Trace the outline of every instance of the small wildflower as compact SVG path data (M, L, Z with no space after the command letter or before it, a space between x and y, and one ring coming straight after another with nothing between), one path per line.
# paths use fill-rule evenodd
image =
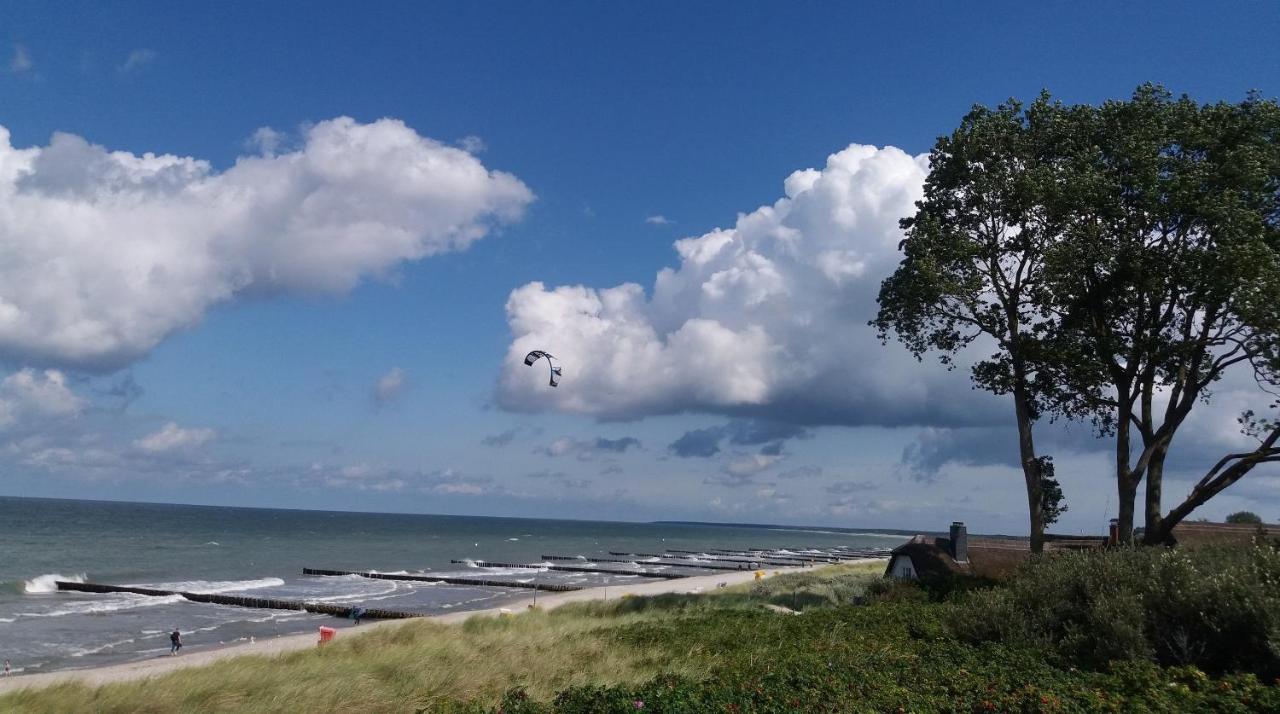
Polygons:
M644 708L645 704L643 700L635 700L633 703L635 709L639 710Z

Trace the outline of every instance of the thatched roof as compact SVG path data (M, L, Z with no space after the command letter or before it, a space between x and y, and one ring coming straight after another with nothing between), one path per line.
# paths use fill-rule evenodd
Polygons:
M1030 559L1030 544L1027 538L992 538L972 537L968 539L968 563L958 563L951 557L952 547L951 538L917 535L894 550L885 574L892 572L893 558L900 555L909 557L919 577L955 574L1001 579L1009 576ZM1046 551L1063 550L1077 550L1102 547L1106 539L1099 537L1055 536L1046 541Z
M951 538L917 535L891 553L893 557L902 556L910 557L915 570L920 577L954 574L971 575L994 578L1006 577L1030 558L1029 542L1022 539L994 539L970 538L968 545L968 563L957 563L951 555Z

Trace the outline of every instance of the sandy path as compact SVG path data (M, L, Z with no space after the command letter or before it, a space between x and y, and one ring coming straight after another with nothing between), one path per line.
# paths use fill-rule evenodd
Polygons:
M226 658L244 655L260 655L271 656L317 646L317 634L298 634L227 646L186 647L180 657L162 657L91 669L70 670L0 678L0 693L26 688L38 688L66 682L77 682L93 686L157 676L181 669L204 665ZM631 584L621 584L561 593L539 594L537 599L539 607L550 608L572 602L615 599L628 595L654 595L668 593L696 593L714 590L719 583L734 584L751 581L755 575L752 571L730 571L722 574ZM435 622L455 624L476 616L498 616L504 609L514 614L523 611L534 601L531 596L496 608L450 613L429 617ZM367 623L356 630L347 628L338 631L337 637L351 637L371 629L402 626L407 620L389 620ZM798 571L802 568L779 568L766 570L766 575ZM859 562L876 562L884 559L869 558Z

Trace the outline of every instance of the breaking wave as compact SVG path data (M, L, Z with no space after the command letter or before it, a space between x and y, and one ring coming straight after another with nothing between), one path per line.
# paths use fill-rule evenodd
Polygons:
M65 607L45 612L21 612L16 614L21 617L29 617L46 618L79 615L98 614L145 607L152 607L183 602L184 598L180 595L164 596L151 596L128 594L112 594L111 599L71 602Z
M29 594L50 593L57 592L56 581L61 581L81 583L85 582L86 576L84 573L70 576L55 573L53 574L43 574L24 582L23 588L23 592Z
M139 585L135 587L146 587L158 589L205 594L216 594L282 586L286 583L283 579L275 577L268 577L259 579L236 581L184 581L167 583Z

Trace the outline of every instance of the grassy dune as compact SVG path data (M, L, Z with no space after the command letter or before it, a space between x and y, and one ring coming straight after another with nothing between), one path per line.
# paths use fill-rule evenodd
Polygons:
M322 648L291 653L276 658L240 657L147 680L92 688L77 684L63 684L32 692L19 692L0 698L0 712L272 712L295 711L400 712L443 709L458 704L494 707L509 688L522 687L533 700L549 701L556 692L571 686L635 684L666 672L697 679L706 677L717 658L712 652L658 642L646 644L623 640L618 634L645 622L692 616L711 611L763 611L770 605L800 610L846 602L883 571L881 564L830 567L784 575L703 595L670 595L568 604L547 612L533 611L510 617L476 617L459 626L417 621L341 639Z

